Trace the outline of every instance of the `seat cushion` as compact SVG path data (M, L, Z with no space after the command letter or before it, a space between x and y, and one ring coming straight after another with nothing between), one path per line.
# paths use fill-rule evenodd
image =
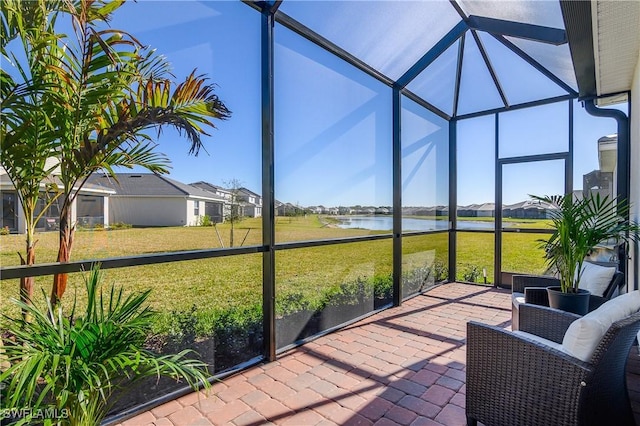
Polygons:
M588 262L584 262L581 271L582 271L579 284L579 288L587 290L591 292L591 294L602 297L610 283L616 271L616 266L606 267Z
M517 308L521 304L525 303L525 297L524 293L517 292L513 292L512 295L512 304Z
M604 335L612 324L617 321L621 320L640 310L640 289L615 298L606 302L598 308L572 323L566 331L562 344L564 351L581 360L587 362L589 362L596 348Z

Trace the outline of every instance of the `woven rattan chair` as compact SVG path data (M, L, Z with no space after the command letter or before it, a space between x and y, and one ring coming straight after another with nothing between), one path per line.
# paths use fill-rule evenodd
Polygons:
M625 378L625 369L630 350L640 326L640 311L613 323L599 343L589 361L584 362L559 349L546 345L522 332L541 337L560 344L569 325L580 316L546 307L524 304L520 308L520 322L521 332L514 332L475 322L469 322L467 330L467 360L466 405L467 425L476 425L479 420L486 426L567 425L635 425L628 396Z
M512 330L519 330L519 317L518 313L519 307L522 303L527 303L544 306L549 306L547 287L560 286L560 281L556 277L537 275L514 275L512 283ZM619 293L624 284L624 274L618 270L614 274L609 284L604 292L603 296L590 295L589 302L589 311L592 311ZM611 265L604 263L598 263L602 265Z

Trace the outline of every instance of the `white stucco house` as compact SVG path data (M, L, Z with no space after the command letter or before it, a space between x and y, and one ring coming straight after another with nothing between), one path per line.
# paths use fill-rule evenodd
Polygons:
M250 217L262 217L262 197L258 194L246 188L243 187L238 189L239 197L243 202L244 215Z
M115 190L96 184L87 182L81 189L71 207L72 211L72 220L79 226L93 227L97 225L109 227L109 217L110 197L115 194ZM24 213L14 186L4 168L0 167L0 192L2 196L2 202L0 216L0 228L6 228L12 233L26 233L26 225ZM62 203L62 199L57 199L45 212L36 225L36 231L52 231L58 229L60 211ZM42 191L42 196L37 208L36 215L41 212L45 204L45 199L54 195L50 190L48 195L46 189L47 185L54 184L62 189L59 179L54 174L49 178L41 183Z
M246 188L242 187L235 189L224 188L204 181L190 183L189 185L209 192L224 199L223 217L221 221L229 214L232 203L237 203L238 207L241 211L241 215L247 217L262 217L262 197L258 194ZM235 192L237 199L233 201Z
M117 173L114 177L103 174L94 174L88 182L112 189L115 193L110 200L109 219L111 223L126 223L135 226L153 227L158 226L193 226L198 225L204 215L208 214L213 220L215 216L209 213L222 212L222 206L225 201L223 197L187 184L172 179L166 176L152 173Z

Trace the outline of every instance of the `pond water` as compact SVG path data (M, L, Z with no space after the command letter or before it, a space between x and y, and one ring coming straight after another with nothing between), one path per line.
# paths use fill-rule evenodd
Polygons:
M341 216L337 218L341 221L336 226L347 229L354 228L373 230L387 230L391 231L393 228L393 216ZM440 220L415 218L402 218L402 225L403 231L420 231L443 230L448 229L448 221L445 219ZM464 221L458 220L458 230L474 230L478 229L485 230L494 230L494 222L475 221L465 220Z

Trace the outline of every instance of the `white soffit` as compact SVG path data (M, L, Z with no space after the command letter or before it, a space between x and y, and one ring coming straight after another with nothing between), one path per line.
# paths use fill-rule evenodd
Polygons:
M599 95L611 94L630 90L634 71L636 66L640 66L639 62L640 52L640 0L597 0L591 2L592 12L597 93Z

